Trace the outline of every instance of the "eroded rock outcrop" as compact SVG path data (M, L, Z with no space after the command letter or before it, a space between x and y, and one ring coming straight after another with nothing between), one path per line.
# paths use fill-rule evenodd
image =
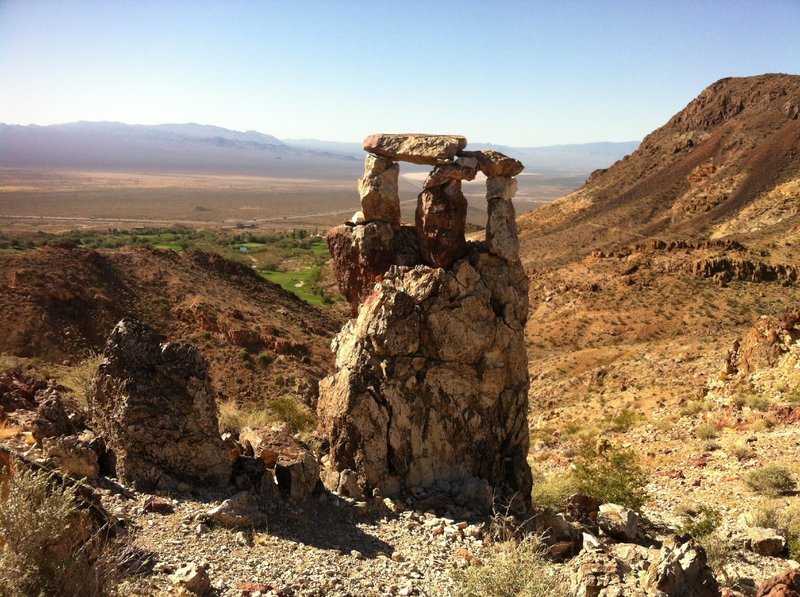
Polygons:
M120 479L141 489L172 486L179 481L217 486L227 484L230 476L230 465L225 448L218 432L217 410L205 360L197 348L187 344L166 342L147 325L130 318L125 318L117 324L108 339L90 394L95 426L116 456L117 475Z
M492 493L520 512L530 507L531 472L526 461L528 449L527 403L528 375L523 331L528 309L528 281L519 259L512 201L521 164L496 152L462 152L467 140L457 136L374 135L365 139L364 148L385 158L435 165L419 194L415 227L399 226L387 219L335 228L327 235L340 285L358 316L347 323L334 341L336 372L321 382L318 412L330 445L328 469L322 475L328 488L352 495L387 494L414 487L427 487L440 480L474 480L488 490L475 492L473 508L490 510ZM480 169L488 173L489 220L486 243L467 242L464 236L467 203L461 191L461 180L472 180Z

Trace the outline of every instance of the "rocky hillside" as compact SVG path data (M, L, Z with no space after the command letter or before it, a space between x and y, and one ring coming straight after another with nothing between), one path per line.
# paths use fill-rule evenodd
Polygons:
M636 152L590 177L582 188L550 205L520 217L521 255L529 275L531 312L526 328L531 386L532 461L535 473L534 493L567 474L580 453L631 448L650 473L650 514L679 527L698 507L716 512L714 537L728 546L752 513L770 508L797 508L797 496L771 502L747 484L751 474L772 463L797 476L796 443L799 438L797 396L797 330L791 314L800 302L800 256L796 249L800 233L800 76L765 75L756 77L724 79L713 84L662 127L647 136ZM726 587L745 579L751 588L765 575L766 562L747 568L748 557L731 552L714 569ZM736 364L753 349L759 371Z
M315 398L317 382L331 366L329 342L337 326L327 315L257 275L248 267L205 252L191 251L179 255L171 250L146 249L97 251L64 245L47 247L28 252L0 255L0 352L18 357L36 357L52 362L74 364L100 350L112 328L123 316L134 316L153 325L174 340L187 341L199 346L210 363L210 372L216 387L225 396L242 401L262 401L286 394L305 396L310 403Z
M744 78L725 78L711 85L666 124L646 137L638 149L606 170L595 171L582 188L551 205L520 218L520 229L531 263L562 263L597 249L634 243L646 237L715 238L742 236L760 240L778 235L797 236L800 189L800 75L764 75Z

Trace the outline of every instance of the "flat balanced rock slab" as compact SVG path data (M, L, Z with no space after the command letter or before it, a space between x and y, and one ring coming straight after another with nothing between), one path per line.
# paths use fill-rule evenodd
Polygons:
M363 149L368 152L394 160L403 161L418 164L434 165L454 158L458 152L463 150L467 144L467 140L464 136L450 135L404 134L390 134L380 133L367 136L363 143Z

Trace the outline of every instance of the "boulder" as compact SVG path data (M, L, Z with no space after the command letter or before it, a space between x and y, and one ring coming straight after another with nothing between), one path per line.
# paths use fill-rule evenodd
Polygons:
M461 180L451 180L444 184L423 190L418 197L415 219L417 234L424 262L434 267L449 268L466 253L467 245L465 237L467 202L461 190Z
M260 527L266 524L267 518L265 514L259 509L255 499L251 493L247 491L241 491L207 512L207 517L213 522L229 527Z
M333 266L340 290L353 308L353 313L372 291L376 283L392 265L414 265L421 260L419 245L414 227L406 226L395 228L387 222L372 222L364 225L354 226L337 226L329 231L326 238L330 252L333 258Z
M317 487L320 476L320 468L316 458L309 448L282 428L275 428L257 430L245 429L240 435L240 441L246 442L252 447L254 456L262 461L269 468L274 468L278 487L281 493L297 501L301 501L311 497Z
M703 547L692 539L680 545L675 541L666 541L648 571L646 589L656 594L664 594L668 597L717 597L720 592L719 586L711 568L708 566L706 553Z
M365 222L384 221L395 227L400 227L400 206L398 192L398 185L399 165L386 158L372 155L368 155L365 162L365 171L364 176L358 180L358 190L362 207L361 211Z
M44 451L49 464L56 467L64 473L76 479L96 479L99 475L99 466L98 455L92 443L93 435L89 433L81 436L74 435L44 438L42 442Z
M481 150L479 151L459 151L457 155L463 158L470 158L476 161L477 166L484 175L488 177L513 177L518 175L524 169L524 165L518 160L509 157L499 152L492 150Z
M757 590L756 597L800 597L800 569L788 570L784 572L767 579L760 584Z
M781 318L764 315L749 329L745 333L741 340L736 340L728 356L726 365L728 372L737 372L746 375L762 369L774 367L782 356L789 351L791 346L800 339L800 331L796 326L797 319L788 312Z
M117 477L141 490L151 490L157 487L174 487L179 482L218 486L227 485L230 475L230 464L225 447L219 435L215 394L210 382L207 363L198 349L188 344L167 342L150 327L131 318L125 318L116 325L105 346L103 357L90 391L92 413L96 428L116 457Z
M769 528L757 527L754 526L745 528L744 546L748 550L761 555L775 557L782 553L786 547L786 540L777 530Z
M530 505L531 473L526 458L528 450L527 403L528 376L524 337L528 300L528 280L519 261L510 262L489 254L483 246L474 243L468 255L448 270L423 266L390 268L360 310L357 318L349 321L335 339L336 371L320 383L319 415L321 427L330 442L330 469L325 475L326 487L339 490L343 471L353 471L362 494L370 496L375 488L384 496L415 486L426 487L441 479L485 479L495 492L524 510Z
M371 135L365 138L363 144L363 150L396 161L403 161L418 164L434 165L451 160L455 157L457 153L466 147L467 141L465 137L452 135L402 134L390 134L381 133Z
M170 581L177 587L180 592L203 596L210 591L211 585L210 579L205 569L195 564L186 564L170 575Z
M597 517L597 523L599 527L605 534L621 541L634 542L638 535L639 517L634 511L617 504L605 503L599 506L599 511Z
M453 180L474 180L477 173L476 167L472 167L458 163L447 163L449 164L440 165L433 169L423 183L423 189L426 190L445 184Z
M76 432L72 424L65 408L61 397L56 392L48 392L45 396L43 401L39 404L32 427L32 434L35 440L39 443L45 438L69 435Z

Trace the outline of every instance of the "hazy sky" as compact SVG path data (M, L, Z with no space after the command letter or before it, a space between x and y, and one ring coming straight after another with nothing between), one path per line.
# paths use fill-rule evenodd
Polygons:
M109 120L133 123L197 122L241 130L253 129L280 137L357 141L373 131L464 133L470 140L520 146L638 139L665 122L707 86L719 78L777 72L800 74L800 0L631 0L473 1L467 0L279 1L79 1L0 0L0 122L49 124L79 120Z

